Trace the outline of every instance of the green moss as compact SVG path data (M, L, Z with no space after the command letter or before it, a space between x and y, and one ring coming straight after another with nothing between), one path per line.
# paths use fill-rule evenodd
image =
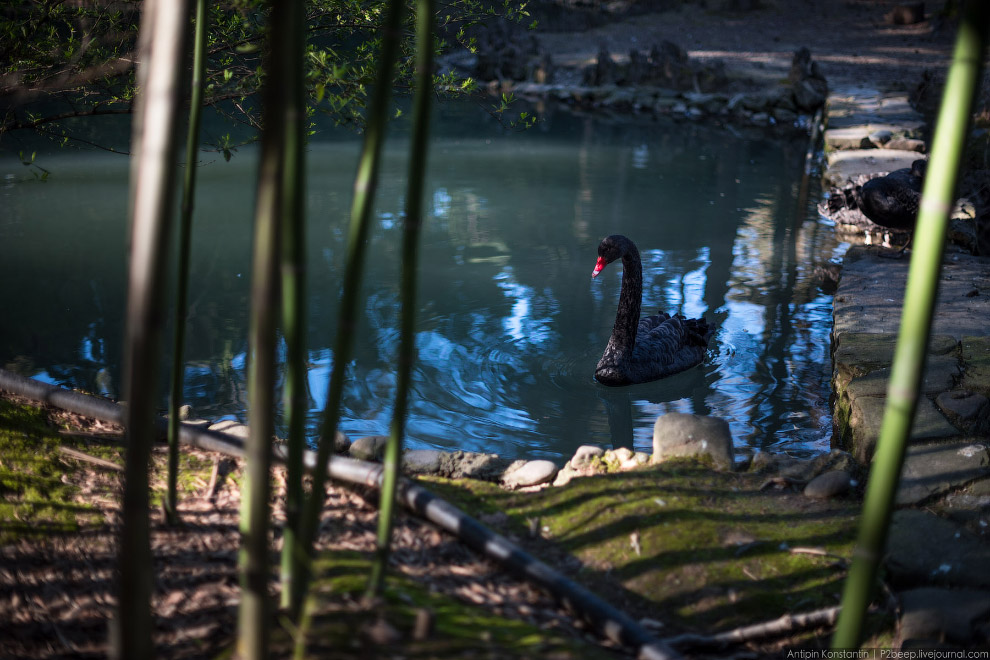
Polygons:
M964 337L961 342L962 348L962 358L965 368L961 384L964 389L982 394L990 397L990 337Z
M60 459L59 449L60 438L49 426L45 415L41 410L0 399L0 544L8 543L21 536L78 530L80 524L95 522L99 517L93 508L75 502L78 489L64 478L66 466Z
M785 613L837 604L844 572L834 556L849 558L854 543L858 507L851 501L814 501L800 495L758 490L764 478L757 475L715 472L696 462L680 460L620 474L574 479L567 486L531 493L505 492L491 485L466 480L456 484L435 480L429 487L469 511L502 510L511 516L513 528L522 530L527 519L538 518L551 540L583 561L578 579L616 604L621 603L637 616L651 616L679 629L718 631L773 618ZM823 548L830 556L790 552L795 547ZM481 503L465 502L466 493ZM640 552L633 545L635 534Z
M370 571L370 559L354 552L335 552L322 556L315 564L316 577L307 605L306 621L303 625L308 657L361 658L370 657L400 657L414 659L466 657L473 658L544 658L604 660L615 656L598 647L545 631L523 622L498 616L485 609L433 591L426 586L393 572L388 577L383 601L371 609L352 605L362 598ZM395 645L377 644L371 649L359 631L379 619L385 620L402 638ZM414 640L412 634L417 612L426 609L434 615L433 632L425 640ZM294 637L288 630L278 627L273 640L274 656L288 655Z
M176 483L177 496L180 501L184 496L196 494L202 489L202 485L209 482L213 463L203 458L180 451ZM165 499L167 491L165 483L167 476L167 455L161 454L158 469L162 484L151 492L150 502L153 507L161 506Z

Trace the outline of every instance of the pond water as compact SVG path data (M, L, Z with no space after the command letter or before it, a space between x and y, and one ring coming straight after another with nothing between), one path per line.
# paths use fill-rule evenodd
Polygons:
M417 348L407 446L495 452L507 457L567 457L583 443L651 450L653 420L662 413L678 410L727 418L738 446L806 454L827 449L831 426L829 407L831 297L817 290L812 265L835 256L841 247L814 211L816 185L809 199L799 194L806 139L787 141L745 138L730 130L685 123L620 124L556 113L528 132L506 131L481 110L447 105L439 113L429 164L426 218L421 244ZM50 176L42 183L7 152L0 162L0 366L50 382L118 396L125 293L127 159L100 151L48 150L37 157ZM229 162L209 153L203 157L194 223L185 398L200 417L246 419L245 363L248 319L249 271L257 150L243 146ZM345 396L342 430L352 437L387 433L394 398L406 138L398 126L389 144L369 248L361 318ZM607 388L593 381L593 371L613 325L622 271L618 263L591 280L599 240L620 232L636 241L644 261L644 308L704 316L718 327L703 365L658 382L622 388ZM308 149L310 432L314 437L328 381L358 138L351 133L316 137Z

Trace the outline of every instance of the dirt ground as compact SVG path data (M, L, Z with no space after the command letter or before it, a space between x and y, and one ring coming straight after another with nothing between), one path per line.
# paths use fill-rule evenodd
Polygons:
M3 660L49 658L105 658L108 654L107 640L116 601L115 590L116 545L119 528L121 472L109 465L67 454L63 481L77 487L77 503L98 509L104 524L85 524L77 534L36 533L0 547L0 656ZM233 644L239 595L237 568L240 496L236 483L242 466L238 460L211 452L185 447L185 459L214 468L197 479L195 492L180 497L180 526L167 526L161 508L151 512L151 539L155 579L152 607L155 628L154 641L158 659L213 658ZM497 565L472 553L452 536L419 519L400 513L395 526L391 569L435 592L440 592L487 610L492 615L517 619L570 638L600 643L541 591L504 573ZM330 485L317 543L318 551L353 552L365 557L374 554L378 509L373 495ZM53 409L46 409L54 428L72 427L71 433L93 438L94 445L119 442L121 428ZM284 473L277 467L272 505L275 527L283 524ZM166 448L159 444L153 455L152 486L161 493ZM362 611L365 604L345 598L336 607ZM0 397L28 405L28 400L0 391Z
M763 0L756 9L736 12L706 10L703 3L684 3L676 10L632 16L585 32L539 33L540 44L552 54L556 64L569 65L592 61L602 43L613 55L624 55L634 48L644 50L666 39L680 45L693 58L723 60L727 67L758 80L775 81L786 76L795 50L808 47L832 88L851 86L871 86L889 89L913 88L926 68L943 69L950 59L957 23L931 14L942 9L943 2L925 3L929 19L914 25L892 25L883 18L898 2L887 0Z

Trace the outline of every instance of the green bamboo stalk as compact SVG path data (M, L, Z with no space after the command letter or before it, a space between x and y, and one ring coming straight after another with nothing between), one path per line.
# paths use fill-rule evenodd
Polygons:
M177 481L180 421L179 416L184 380L184 361L185 333L188 314L187 308L192 217L196 181L197 151L202 114L207 26L206 0L196 0L196 10L189 120L186 145L186 168L183 183L179 234L178 277L175 307L175 324L173 336L173 358L169 412L167 490L165 508L168 521L171 525L178 522L177 501Z
M845 584L840 617L832 643L834 648L855 648L861 643L864 617L874 591L878 568L884 549L906 446L916 407L933 317L949 212L953 206L959 169L980 74L990 16L990 3L969 1L960 28L936 126L930 161L925 180L909 270L901 323L877 450L866 493L855 553Z
M133 131L135 151L131 166L130 223L130 253L124 357L124 397L128 402L124 420L127 446L122 506L122 526L118 552L120 573L118 607L111 643L111 655L121 658L152 658L150 595L152 590L152 569L148 518L149 500L148 469L151 447L156 438L157 388L163 319L161 312L165 286L168 238L173 212L175 134L181 101L182 67L190 7L188 1L172 2L147 1L143 8L139 40L138 99Z
M241 660L265 660L268 656L271 621L268 582L271 569L268 538L269 522L270 474L274 429L276 362L276 324L278 312L281 217L286 192L282 173L286 160L292 92L287 87L298 65L291 50L294 2L271 2L269 48L263 92L263 125L256 205L253 255L248 377L250 430L245 449L246 464L241 496L240 528L242 539L240 556L241 598L238 621L237 654Z
M357 321L357 305L365 254L365 245L377 181L394 69L399 50L400 24L403 7L402 0L391 0L383 27L382 48L354 190L349 229L343 293L338 314L337 332L333 352L334 360L323 418L311 491L305 502L300 528L300 539L305 552L297 554L299 564L295 573L300 584L292 592L301 599L309 580L311 556L320 514L325 500L326 467L330 458L339 421L339 410L347 366L350 360ZM301 603L295 603L291 610L298 613L301 609Z
M416 86L413 114L413 129L407 186L401 291L402 301L401 327L395 408L391 423L390 436L385 450L383 482L380 503L376 556L369 581L368 597L380 596L383 588L392 536L396 491L401 465L401 453L408 407L408 395L415 356L416 291L418 262L418 242L422 221L423 192L425 179L433 77L433 0L417 0L416 27Z
M305 163L304 136L306 113L304 97L303 62L305 54L305 27L304 6L302 2L292 2L287 10L291 11L286 46L294 65L287 81L289 109L286 128L286 158L283 173L283 187L285 194L283 201L282 290L282 308L283 330L287 348L285 382L283 396L288 432L287 440L285 521L281 559L281 606L291 610L292 604L301 600L292 591L299 584L292 576L297 564L293 557L299 552L298 533L303 494L303 457L306 446L305 425L308 402L306 386L307 366L306 362L305 211Z

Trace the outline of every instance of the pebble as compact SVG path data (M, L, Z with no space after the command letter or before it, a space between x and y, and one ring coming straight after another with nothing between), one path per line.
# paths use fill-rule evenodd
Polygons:
M848 472L841 470L832 470L812 479L806 486L803 493L806 497L818 499L827 499L844 493L851 487L851 477Z
M441 454L440 450L426 449L406 451L403 458L403 466L405 471L416 474L430 474L435 473L439 470L441 458Z
M576 469L580 469L586 467L592 462L594 458L604 456L605 450L600 447L591 445L583 445L578 448L570 461L570 466Z
M247 426L235 420L222 420L210 426L209 430L221 432L239 438L246 440L249 436L249 430Z
M538 485L549 482L555 477L559 469L552 461L546 460L532 460L527 462L517 469L505 475L503 481L505 485L514 488L532 486Z
M383 454L387 440L387 436L378 435L373 436L367 436L359 438L350 445L349 452L352 457L361 460L367 460L371 461L380 460Z

